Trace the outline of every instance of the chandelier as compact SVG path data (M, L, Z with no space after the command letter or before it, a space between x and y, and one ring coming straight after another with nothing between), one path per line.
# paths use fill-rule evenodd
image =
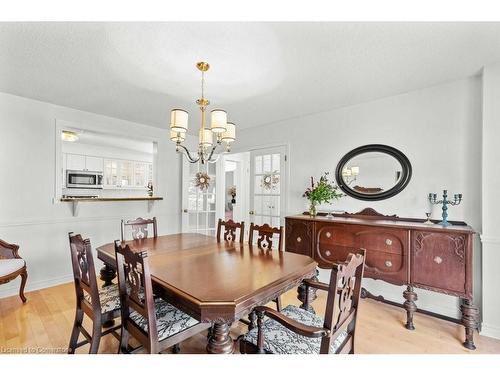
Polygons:
M226 152L229 152L231 144L235 139L235 124L227 121L227 112L220 109L215 109L211 111L211 116L210 129L205 126L206 107L210 104L209 100L204 97L204 73L208 71L210 66L207 62L199 62L195 65L201 72L201 98L196 101L201 112L201 121L199 133L199 143L196 156L193 156L191 152L182 144L186 139L186 133L188 129L188 112L181 109L174 109L171 111L170 128L170 139L176 143L176 152L184 154L190 163L197 163L199 160L203 165L207 162L213 163L217 161L219 155L214 155L215 150L224 143Z

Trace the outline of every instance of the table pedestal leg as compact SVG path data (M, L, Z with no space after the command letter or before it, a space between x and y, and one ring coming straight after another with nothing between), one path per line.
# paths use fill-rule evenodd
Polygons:
M114 279L116 275L116 271L111 267L109 265L105 264L105 265L100 271L100 279L105 282L104 283L103 285L104 287L108 286L113 285L113 284L112 280ZM103 327L105 328L109 328L115 325L115 321L112 319L103 323Z
M312 302L317 299L316 289L312 288L309 288L309 294L307 299L306 296L306 286L302 283L298 286L297 291L297 297L302 303L300 306L300 308L304 309L310 312L315 313L314 309L311 305ZM316 268L316 275L311 278L315 281L319 281L318 277L319 273L319 272Z
M103 285L104 287L109 286L113 284L112 281L116 276L116 272L113 268L106 264L105 264L103 268L101 268L100 273L100 279L105 282L104 283Z
M231 324L230 322L214 322L213 326L211 330L211 334L206 348L207 352L211 354L232 354L234 351L234 343L232 339L229 334L230 330Z

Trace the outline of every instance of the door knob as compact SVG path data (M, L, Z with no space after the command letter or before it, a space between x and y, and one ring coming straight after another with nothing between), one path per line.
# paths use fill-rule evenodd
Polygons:
M253 210L249 211L250 216L251 215L254 215L255 214Z

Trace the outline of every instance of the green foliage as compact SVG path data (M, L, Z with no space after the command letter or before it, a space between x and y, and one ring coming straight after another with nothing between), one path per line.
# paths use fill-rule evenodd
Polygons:
M323 176L320 177L319 181L315 183L313 177L311 177L311 187L307 188L303 195L305 197L314 205L316 204L329 203L334 199L338 199L344 195L339 192L338 186L333 183L329 181L329 173L325 172Z

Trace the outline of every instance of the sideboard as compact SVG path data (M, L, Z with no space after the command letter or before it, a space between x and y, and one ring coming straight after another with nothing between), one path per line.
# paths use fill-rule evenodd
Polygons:
M345 260L349 252L362 248L367 250L364 277L381 280L397 285L407 285L406 289L403 293L404 301L403 306L407 314L406 329L414 330L413 315L417 310L417 295L415 288L424 289L461 298L461 322L465 328L465 340L463 344L467 349L474 349L473 333L478 327L478 309L473 305L472 264L473 242L474 229L464 223L456 222L451 226L446 227L436 224L424 224L424 220L416 219L408 219L383 215L372 209L368 208L354 214L336 214L331 218L320 216L311 217L306 214L286 217L286 231L285 250L314 257L320 268L326 268L333 262ZM364 289L362 296L383 300L382 296L376 297ZM299 287L299 296L304 303L305 293ZM316 296L312 293L309 297L311 302Z

